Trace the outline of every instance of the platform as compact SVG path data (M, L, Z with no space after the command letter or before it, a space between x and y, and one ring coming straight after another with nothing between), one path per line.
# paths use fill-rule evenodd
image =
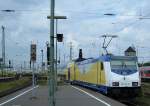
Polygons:
M59 86L55 96L56 96L56 106L126 106L122 104L103 95L99 93L83 88L75 86L67 85L63 85L65 86ZM2 98L0 98L0 106L49 106L48 103L48 87L46 86L41 86L34 88L35 89L29 87L27 88L12 94L4 97ZM37 98L32 99L32 90L34 90L36 97Z

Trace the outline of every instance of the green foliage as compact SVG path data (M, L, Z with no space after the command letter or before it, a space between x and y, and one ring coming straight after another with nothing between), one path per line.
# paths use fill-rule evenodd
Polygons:
M13 72L9 70L10 71L6 70L4 71L3 72L3 76L8 77L15 77L16 73L17 72ZM0 77L2 77L2 70L0 70Z
M146 62L144 63L138 63L139 68L140 67L145 66L150 66L150 62Z
M4 82L0 83L0 92L2 92L6 90L7 90L18 87L19 86L21 86L29 82L31 80L28 78L22 78L22 79L9 82Z
M144 66L150 66L150 62L147 62L142 65Z

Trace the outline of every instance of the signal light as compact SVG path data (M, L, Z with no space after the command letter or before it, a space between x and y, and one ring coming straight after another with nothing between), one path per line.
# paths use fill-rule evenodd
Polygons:
M31 59L30 61L30 70L31 68Z
M50 65L50 47L48 45L47 50L47 65Z
M36 61L36 44L31 44L31 47L30 54L31 52L30 57L31 62L32 61Z
M11 66L11 60L9 60L9 69Z
M63 40L63 34L57 34L57 40L58 42L62 42Z

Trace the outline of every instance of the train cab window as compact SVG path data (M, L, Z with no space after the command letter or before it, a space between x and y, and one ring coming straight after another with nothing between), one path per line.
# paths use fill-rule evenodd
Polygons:
M101 63L101 70L104 70L104 66L102 62Z

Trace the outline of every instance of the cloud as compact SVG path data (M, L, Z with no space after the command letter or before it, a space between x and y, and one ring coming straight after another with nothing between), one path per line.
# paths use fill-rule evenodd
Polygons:
M107 0L67 0L69 1L61 0L56 0L56 15L62 15L67 16L67 20L59 20L58 29L58 33L64 33L65 44L59 44L58 46L63 53L61 53L62 58L64 54L69 55L69 51L68 42L73 42L74 48L74 55L78 57L78 49L83 48L86 57L94 57L98 56L101 50L102 52L101 47L103 40L100 36L104 34L117 34L119 37L113 40L109 48L107 48L115 54L122 54L125 49L132 44L145 46L149 45L149 41L150 39L149 34L150 20L139 20L137 15L149 16L149 12L150 8L149 6L150 2L149 0ZM30 46L32 39L38 43L38 57L39 64L41 57L40 50L43 49L46 51L45 42L49 40L49 27L50 22L45 18L50 14L49 9L50 1L48 0L7 0L1 1L0 8L1 10L6 9L14 9L17 11L14 13L6 13L0 12L0 25L4 25L6 28L6 36L7 38L6 43L7 59L18 59L22 61L28 61L30 53ZM104 16L105 13L115 13L117 16ZM139 55L142 56L148 56L148 53L142 53L140 48ZM15 57L16 54L26 54L26 56Z

